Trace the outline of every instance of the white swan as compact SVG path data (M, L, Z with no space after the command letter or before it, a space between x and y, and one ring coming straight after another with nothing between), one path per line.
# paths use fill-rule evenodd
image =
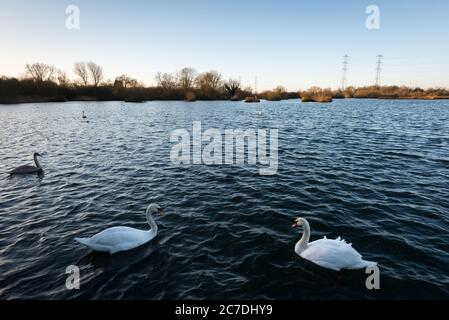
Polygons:
M133 249L138 247L150 241L156 237L158 230L158 228L152 216L153 213L158 213L162 214L163 212L162 208L156 204L150 204L146 212L147 220L151 228L150 230L146 231L136 229L122 226L109 228L89 238L75 238L76 241L86 246L95 251L102 252L108 252L112 254Z
M300 240L295 247L295 252L301 257L324 268L339 271L343 269L348 269L352 270L363 269L368 267L377 265L377 263L363 260L361 255L349 244L339 237L334 240L328 239L326 238L309 243L310 235L310 226L306 219L301 218L297 218L292 227L295 228L303 225L304 232Z

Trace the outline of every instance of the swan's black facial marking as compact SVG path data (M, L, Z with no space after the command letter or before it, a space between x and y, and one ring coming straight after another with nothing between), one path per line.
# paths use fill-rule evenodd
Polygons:
M292 226L293 228L297 228L298 227L303 226L303 222L301 218L297 218Z

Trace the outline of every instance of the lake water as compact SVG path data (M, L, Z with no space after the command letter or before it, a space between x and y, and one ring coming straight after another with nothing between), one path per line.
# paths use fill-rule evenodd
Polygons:
M407 101L339 100L327 105L305 104L292 100L250 105L232 102L153 102L134 104L118 102L93 103L75 102L0 106L0 298L7 299L110 299L193 299L264 298L268 299L353 298L449 298L449 101ZM277 176L260 176L253 166L197 166L178 167L170 162L170 131L180 128L191 130L193 121L201 121L204 129L279 128L279 167ZM373 292L365 288L365 270L336 272L323 269L303 260L295 254L294 247L301 231L290 227L297 216L308 217L312 230L311 240L341 236L350 242L365 258L379 263L381 289ZM122 225L143 229L147 228L144 212L150 202L156 202L165 208L166 216L156 218L160 233L153 242L130 252L114 255L93 253L73 241L75 236L90 236L107 227ZM31 164L34 151L43 153L44 177L8 177L6 172L22 164ZM80 290L66 290L66 268L69 264L79 266L81 276ZM82 122L81 115L84 109L90 123Z

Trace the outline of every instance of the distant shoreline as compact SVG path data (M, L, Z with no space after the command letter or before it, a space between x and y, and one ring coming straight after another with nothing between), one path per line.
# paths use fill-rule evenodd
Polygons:
M136 104L148 102L184 102L188 103L199 102L205 102L224 101L229 102L244 103L244 100L217 99L214 100L210 99L190 101L186 101L182 99L160 99L139 101L137 102L121 100L107 100L83 99L65 100L54 98L46 98L32 99L22 98L15 101L1 102L0 101L0 105L14 105L36 103L58 103L81 102L122 102ZM369 97L363 98L356 98L334 98L334 100L411 100L418 101L416 100L426 101L449 100L449 97L425 97L421 98L409 97L385 97L373 98ZM275 102L294 100L299 100L299 102L303 104L316 103L326 103L318 101L301 101L301 98L297 97L299 98L295 98L276 100L269 100L263 99L260 101ZM327 103L331 103L334 101L330 101Z
M220 74L214 71L208 72L195 76L195 72L187 68L187 77L166 74L160 75L157 86L146 87L125 75L120 76L114 81L89 83L71 82L67 80L45 80L40 77L18 79L14 78L0 77L0 104L12 104L79 101L119 101L136 103L150 101L185 101L189 102L226 100L231 101L243 101L250 102L251 98L258 100L277 101L295 99L299 99L303 102L329 103L336 99L345 99L349 98L362 99L405 100L449 100L449 89L443 88L432 88L424 89L415 87L397 86L383 86L349 87L334 90L329 88L312 87L306 90L290 91L281 86L268 90L260 92L249 87L242 88L240 81L231 79L223 81ZM43 73L42 68L46 67L52 70L50 66L36 64L28 67L39 74Z

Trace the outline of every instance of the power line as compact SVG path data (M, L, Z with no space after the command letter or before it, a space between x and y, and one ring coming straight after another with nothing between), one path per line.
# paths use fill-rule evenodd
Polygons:
M348 62L349 57L348 55L344 55L343 58L342 79L341 82L341 90L345 90L347 85L347 80Z
M377 57L378 58L377 62L376 75L375 86L379 87L381 84L381 72L382 60L383 56L379 54Z

